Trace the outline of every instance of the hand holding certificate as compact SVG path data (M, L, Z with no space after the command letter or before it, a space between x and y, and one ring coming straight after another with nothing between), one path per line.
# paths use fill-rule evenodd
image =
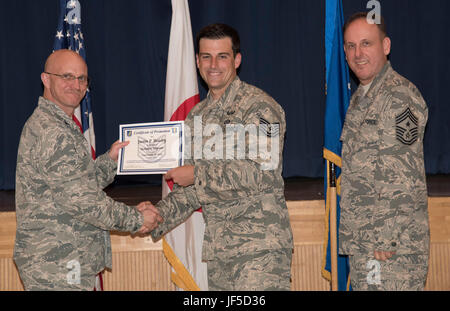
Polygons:
M120 125L120 141L129 141L129 144L120 151L118 159L117 175L144 174L164 174L171 169L183 165L184 121L172 121L170 122L161 122L132 124Z

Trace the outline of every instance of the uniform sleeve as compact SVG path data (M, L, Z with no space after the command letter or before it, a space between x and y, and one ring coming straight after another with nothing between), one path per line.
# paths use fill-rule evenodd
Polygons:
M275 191L275 185L280 185L282 156L285 127L284 111L276 104L257 99L245 116L244 122L245 136L245 144L235 138L233 147L228 149L236 151L231 159L207 159L195 160L194 186L199 202L203 205L248 197L271 189ZM225 137L223 145L230 143ZM236 133L243 130L242 129L236 129Z
M106 153L96 158L95 163L96 174L98 183L100 188L103 189L113 182L116 175L117 163L109 157L108 153Z
M46 180L51 191L56 208L62 208L66 213L79 220L100 228L104 230L111 230L135 232L139 230L143 222L143 218L137 210L122 203L115 201L106 195L97 181L97 173L95 165L88 155L78 153L75 146L70 143L71 137L66 133L55 132L47 134L40 142L37 149L39 162L38 165L40 171Z
M173 191L168 194L165 198L157 203L155 207L157 208L160 214L163 219L163 223L160 223L157 228L152 231L151 236L155 242L165 234L187 219L194 211L200 208L200 204L197 199L193 186L181 187L175 185Z
M421 206L421 200L426 200L426 189L423 156L423 137L428 115L427 107L420 95L416 96L411 95L406 92L394 92L382 115L383 126L380 130L381 141L379 147L377 162L375 168L375 191L378 195L375 201L374 222L375 249L383 251L396 251L404 241L400 237L402 233L411 229L410 225L416 212L417 206Z

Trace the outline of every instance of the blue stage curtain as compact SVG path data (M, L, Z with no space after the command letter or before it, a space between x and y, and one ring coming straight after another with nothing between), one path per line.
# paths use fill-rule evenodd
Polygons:
M284 157L284 177L304 176L309 177L322 177L324 165L322 156L325 103L324 23L325 1L307 0L189 0L194 37L202 26L214 22L225 22L236 28L240 32L243 61L239 73L242 80L260 87L274 97L286 111L287 129ZM82 5L83 31L86 43L89 74L92 78L92 105L96 137L97 155L105 152L118 137L118 125L123 123L163 121L166 67L171 14L170 0L98 0L92 1L80 0ZM427 174L450 173L449 106L445 93L450 81L449 42L450 19L445 15L450 9L450 2L445 0L413 1L398 0L394 1L380 1L392 41L391 61L394 68L418 86L427 102L430 114L425 139L425 155ZM53 45L58 16L58 0L10 0L0 2L0 189L13 189L18 142L23 125L36 106L38 97L42 92L40 77L45 60ZM365 10L366 1L344 0L344 19L354 12ZM132 183L160 182L160 176L119 177ZM207 92L199 77L200 97L204 98Z

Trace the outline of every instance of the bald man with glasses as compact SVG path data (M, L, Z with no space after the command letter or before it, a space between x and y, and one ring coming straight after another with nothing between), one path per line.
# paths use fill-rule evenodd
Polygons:
M96 274L113 265L109 230L137 233L146 233L163 220L149 202L141 202L138 206L142 211L111 199L102 190L114 180L117 165L118 151L128 143L115 142L107 153L100 156L94 161L91 157L87 142L71 117L85 95L89 82L87 66L82 57L70 50L58 50L48 57L41 77L44 87L43 96L39 97L38 105L24 126L19 145L16 172L16 206L17 228L14 253L14 259L26 290L94 290Z

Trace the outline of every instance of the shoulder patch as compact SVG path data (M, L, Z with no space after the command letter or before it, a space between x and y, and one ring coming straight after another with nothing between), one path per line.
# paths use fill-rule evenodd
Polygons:
M412 112L408 107L404 112L396 116L396 138L402 143L406 145L411 145L418 140L418 119Z
M279 135L280 129L280 123L278 122L274 123L270 123L270 122L261 117L260 116L259 122L260 120L259 129L260 133L267 136L268 137L276 137Z

